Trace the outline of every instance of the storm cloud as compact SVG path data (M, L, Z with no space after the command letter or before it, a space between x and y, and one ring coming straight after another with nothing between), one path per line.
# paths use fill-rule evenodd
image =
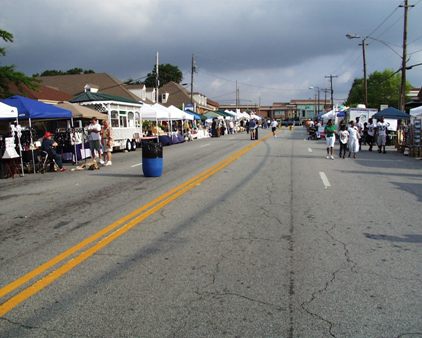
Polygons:
M15 64L18 69L30 75L48 69L66 70L75 67L110 73L121 80L143 78L154 67L156 52L160 52L160 63L169 63L179 66L184 75L184 82L190 82L190 63L194 53L198 71L194 80L194 89L221 103L234 102L236 81L240 90L241 102L269 104L294 98L308 98L314 96L310 86L329 87L326 75L333 74L339 76L334 80L335 98L340 101L346 97L354 78L362 76L362 58L358 40L347 40L345 34L371 35L384 43L372 40L367 48L368 73L389 68L396 70L400 67L401 42L403 31L403 9L397 7L403 2L398 0L172 0L84 0L1 0L0 27L14 34L15 42L7 45L7 56L0 59L5 64ZM421 63L422 35L419 22L422 17L422 1L414 0L415 7L409 11L409 64ZM408 71L408 79L416 87L422 84L422 66Z

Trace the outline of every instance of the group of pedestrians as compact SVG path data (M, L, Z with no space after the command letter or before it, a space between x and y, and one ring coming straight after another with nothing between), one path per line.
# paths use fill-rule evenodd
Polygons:
M356 158L359 151L361 150L362 144L368 144L369 148L368 151L372 151L375 140L378 147L378 153L386 153L385 149L387 137L387 124L382 116L376 124L374 123L372 118L368 119L368 123L362 124L358 116L355 121L350 121L347 126L344 122L340 124L340 129L337 133L337 129L332 119L328 120L327 124L324 129L326 141L326 158L334 160L334 147L337 134L340 144L339 157L345 159L346 156Z

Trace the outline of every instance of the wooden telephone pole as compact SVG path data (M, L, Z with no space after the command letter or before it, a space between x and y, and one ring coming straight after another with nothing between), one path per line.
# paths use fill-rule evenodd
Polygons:
M403 41L403 51L402 55L401 78L400 97L399 108L401 111L405 111L406 97L406 74L407 52L407 30L408 14L408 10L410 7L414 7L414 5L410 5L408 4L408 0L404 0L404 4L399 6L404 8L404 18Z
M333 75L330 74L329 76L325 76L325 78L329 78L330 80L330 84L331 100L331 109L334 109L334 101L333 92L334 94L333 87L333 78L337 78L339 76Z

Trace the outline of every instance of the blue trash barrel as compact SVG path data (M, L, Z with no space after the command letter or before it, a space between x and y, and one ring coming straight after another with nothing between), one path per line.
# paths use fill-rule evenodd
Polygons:
M143 172L145 177L158 177L162 175L163 167L163 147L161 143L154 141L142 141L142 164Z

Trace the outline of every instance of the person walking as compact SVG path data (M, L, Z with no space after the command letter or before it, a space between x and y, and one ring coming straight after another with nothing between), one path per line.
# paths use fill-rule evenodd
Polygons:
M350 121L348 130L349 134L349 144L348 142L349 152L348 156L349 158L353 152L353 158L356 158L356 155L359 151L359 131L357 127L355 126L354 121Z
M255 119L251 119L249 122L249 128L251 140L255 140L255 135L256 123Z
M361 149L361 147L363 139L363 133L364 127L362 123L361 121L360 123L360 117L356 117L355 127L358 129L359 135L359 152Z
M349 137L349 133L347 129L345 124L343 124L340 126L339 137L340 148L339 153L339 157L344 159L346 154L348 143Z
M375 131L375 125L372 118L369 118L367 128L367 137L366 141L369 146L369 147L368 151L372 151L374 141Z
M108 122L108 120L104 120L102 129L101 134L101 142L104 160L105 166L109 166L112 165L112 154L111 156L112 148L112 130Z
M387 132L388 132L387 128L388 126L386 122L384 122L384 117L381 117L379 121L377 123L376 128L378 136L377 138L378 150L379 153L384 152L382 153L386 154L386 150L385 148L386 144Z
M91 123L87 126L89 144L91 155L92 160L96 163L97 154L100 159L100 163L104 165L104 161L99 157L101 156L100 147L101 127L96 117L91 118Z
M324 129L325 137L326 138L327 154L326 158L334 160L333 152L335 141L335 137L336 127L333 123L332 119L329 119Z
M234 134L234 123L231 119L229 122L229 134Z
M270 125L272 130L273 136L274 137L276 138L277 136L276 137L276 132L278 124L278 122L274 119L273 118Z

